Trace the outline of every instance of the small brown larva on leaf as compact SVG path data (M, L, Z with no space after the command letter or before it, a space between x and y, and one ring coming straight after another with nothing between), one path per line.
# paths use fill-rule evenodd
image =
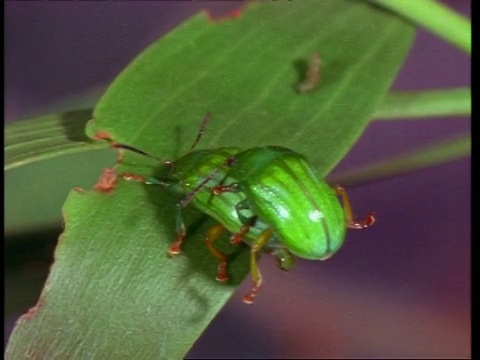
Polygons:
M319 53L312 53L309 58L307 70L303 81L298 84L297 88L300 93L304 93L312 90L318 85L320 74L321 59Z

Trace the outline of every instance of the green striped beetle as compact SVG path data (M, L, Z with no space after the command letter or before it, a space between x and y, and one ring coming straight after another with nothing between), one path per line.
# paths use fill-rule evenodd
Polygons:
M182 215L182 209L192 202L195 207L218 221L219 225L212 227L206 235L206 244L209 250L219 261L217 280L223 282L228 281L227 270L227 256L214 247L214 242L219 239L225 229L233 233L231 242L235 244L248 239L252 241L267 227L260 219L253 224L251 219L243 223L237 215L236 204L241 203L246 199L242 192L232 192L223 196L214 196L212 189L226 178L228 169L227 160L239 151L233 148L222 148L214 150L200 150L192 151L195 147L203 134L204 128L211 117L208 113L203 122L196 139L186 154L174 162L163 162L170 167L169 175L165 179L149 178L130 173L124 173L122 177L126 180L142 182L141 183L167 186L178 185L180 189L186 196L176 205L176 238L167 252L172 256L179 255L181 245L186 235L186 231ZM265 250L274 256L278 267L284 270L289 270L295 266L295 258L284 248L267 246ZM143 151L124 144L112 143L112 147L129 150L161 162L161 160Z
M311 260L324 260L332 256L343 245L346 228L361 229L371 226L375 220L373 213L369 214L364 221L355 221L347 195L344 189L339 186L332 188L324 181L318 178L313 169L303 156L287 148L275 146L253 148L233 155L227 162L230 168L227 178L212 190L218 195L227 192L243 192L246 199L236 205L239 218L243 209L248 209L269 226L254 241L251 247L251 268L254 286L250 294L244 298L244 302L251 303L262 282L262 278L256 264L256 255L263 247L274 239L298 257ZM343 201L343 209L336 196L341 196ZM223 186L229 179L235 179L232 183Z
M178 184L187 195L177 206L176 238L169 250L170 255L178 255L186 233L180 210L191 202L200 210L217 220L220 224L211 228L206 235L206 243L210 251L219 261L217 281L227 281L227 256L214 247L213 243L218 240L226 227L233 235L230 243L235 244L243 241L250 245L250 266L254 285L250 293L244 297L244 302L250 304L257 294L262 283L262 277L257 265L257 260L259 252L269 252L276 258L277 264L282 270L291 270L295 264L295 256L311 260L325 260L334 254L343 245L346 228L361 229L371 226L375 220L372 212L362 221L354 221L348 197L344 189L338 186L331 188L327 183L316 176L315 172L303 156L289 149L275 146L257 147L244 151L233 148L222 148L215 150L202 150L192 151L202 136L209 117L207 113L195 141L186 155L173 162L167 162L172 168L171 177L165 180L143 177L128 173L123 175L124 179L163 185ZM158 159L142 151L127 145L113 143L113 147L130 150L146 156ZM336 196L341 196L343 203L342 207Z

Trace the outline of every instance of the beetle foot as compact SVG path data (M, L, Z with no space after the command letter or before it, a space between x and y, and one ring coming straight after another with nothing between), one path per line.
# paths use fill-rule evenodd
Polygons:
M242 240L242 238L240 234L236 234L232 236L230 240L230 244L233 245L238 245Z
M238 191L238 187L234 185L226 185L228 186L222 185L217 185L212 188L212 193L215 195L219 195L226 192L236 192Z
M177 256L176 255L180 254L180 252L181 252L179 247L174 245L173 245L169 248L168 253L171 257Z
M242 240L244 235L246 235L249 231L252 225L250 224L244 224L237 233L233 234L231 238L230 237L230 242L232 245L236 245L240 243Z
M248 305L253 304L254 300L258 293L259 292L260 284L258 283L252 288L251 292L243 297L243 302Z
M367 217L364 221L364 227L368 227L373 225L375 223L376 219L375 214L374 212L370 212L367 216Z
M127 172L123 174L122 173L122 178L127 181L135 181L144 183L147 182L146 178L142 176Z
M347 228L348 227L352 229L362 229L367 228L371 226L375 223L376 220L374 212L372 212L367 215L365 219L361 221L353 221L347 224Z
M178 234L174 242L170 247L168 251L168 254L172 257L177 255L180 254L181 250L181 247L185 234Z
M225 261L223 261L219 263L217 273L216 280L223 283L227 282L229 278L228 279L227 270L227 262Z

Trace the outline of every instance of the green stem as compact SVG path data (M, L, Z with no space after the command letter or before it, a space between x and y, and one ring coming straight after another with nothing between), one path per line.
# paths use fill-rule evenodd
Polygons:
M329 177L329 182L341 184L347 186L359 185L369 182L376 181L411 172L462 158L470 155L471 151L471 139L470 135L466 135L451 139L398 156L385 161L370 165L365 166L336 176Z
M387 95L384 101L374 116L374 118L380 120L421 118L439 116L455 116L453 115L467 116L471 114L471 89L466 87L452 89L411 92L392 92Z
M471 22L465 17L458 14L449 8L433 0L370 0L382 6L394 11L424 27L446 41L451 43L471 55Z

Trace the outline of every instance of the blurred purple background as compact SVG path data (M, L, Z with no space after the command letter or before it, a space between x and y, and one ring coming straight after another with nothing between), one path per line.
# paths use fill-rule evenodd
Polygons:
M349 233L346 246L331 260L322 263L304 261L291 273L279 272L267 256L261 264L266 283L254 306L245 306L240 298L251 286L247 280L190 351L189 358L303 358L360 357L469 357L471 342L471 255L471 159L464 159L389 180L351 189L350 194L357 213L361 214L373 209L378 215L378 223L369 230ZM35 2L6 2L5 55L6 72L5 119L11 121L43 110L60 100L84 94L106 85L143 49L162 34L204 7L220 15L239 5L235 2ZM470 132L470 118L450 118L438 120L374 122L353 150L336 169L335 173L456 135ZM419 31L414 47L394 86L398 90L470 86L471 60L467 55L423 31ZM470 17L471 0L452 0L443 2ZM10 331L17 314L6 319L6 330Z

